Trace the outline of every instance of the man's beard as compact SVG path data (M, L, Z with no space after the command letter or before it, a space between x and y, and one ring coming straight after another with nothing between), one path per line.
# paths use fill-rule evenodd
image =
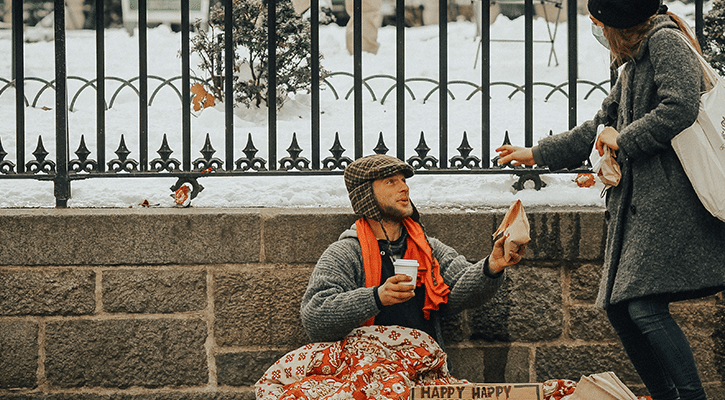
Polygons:
M381 212L382 219L385 220L401 223L404 219L413 215L412 205L409 209L402 210L398 208L378 204Z

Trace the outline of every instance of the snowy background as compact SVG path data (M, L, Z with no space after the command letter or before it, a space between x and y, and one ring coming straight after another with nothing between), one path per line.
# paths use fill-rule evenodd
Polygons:
M509 175L417 175L409 180L411 197L418 207L477 209L508 207L512 200L521 199L525 206L602 206L601 183L589 188L577 187L572 174L554 174L543 178L547 186L539 191L528 189L516 192L511 188L517 177ZM342 176L291 176L210 177L198 180L205 188L192 203L194 207L349 207ZM72 182L68 207L137 207L145 200L158 207L174 207L170 189L177 178L96 178ZM480 93L465 101L473 89L465 85L451 85L456 99L448 102L449 157L456 155L465 131L474 154L480 157L481 106ZM393 92L382 105L379 99L394 82L384 79L370 81L378 98L375 102L367 92L363 95L364 155L371 154L382 131L390 155L395 155L395 97ZM438 93L423 103L424 96L433 88L430 84L411 85L417 99L406 98L406 158L415 155L414 150L422 131L433 156L438 157ZM167 134L173 158L181 159L181 101L171 89L165 87L156 95L149 110L149 158L156 158L163 134ZM493 86L491 94L491 158L508 130L513 145L524 145L524 94L518 93L509 98L512 90L509 86ZM459 21L448 24L449 81L460 80L476 83L481 81L480 59L475 67L478 42L475 22ZM106 115L106 161L114 158L122 134L131 153L129 157L138 159L138 97L131 90L122 91ZM337 131L347 156L353 158L353 100L336 99L328 88L321 93L321 159L328 156ZM438 26L406 28L406 76L438 79ZM294 131L303 150L301 156L310 159L310 95L300 94L288 101L277 116L278 141L277 157L285 157ZM148 31L148 74L168 78L181 75L180 35L163 25ZM120 29L106 31L106 75L129 79L138 76L138 37ZM0 208L21 207L55 207L52 182L0 178ZM54 93L46 89L35 108L26 108L26 161L31 160L40 134L50 159L54 159ZM584 14L578 18L579 78L599 83L609 79L608 52L592 37L590 19ZM537 85L534 96L534 142L548 134L567 130L567 97L557 92L546 101L550 88ZM534 82L565 83L567 78L567 22L560 22L554 47L560 63L548 65L549 43L534 44ZM95 91L83 90L69 116L71 159L83 136L94 160L96 122ZM217 157L224 159L224 105L196 112L192 120L192 160L198 158L208 132ZM524 85L524 43L491 42L492 82L504 81ZM250 110L242 107L235 110L235 157L240 157L250 133L260 156L267 159L267 109ZM67 75L95 78L95 31L67 31ZM352 58L345 49L345 28L332 24L320 28L320 51L324 56L322 67L331 72L352 71ZM376 55L363 53L363 77L378 74L395 75L395 27L387 26L379 29L380 52ZM54 42L41 40L25 44L25 77L54 78ZM0 140L9 160L15 162L15 96L11 89L0 95ZM524 17L511 20L500 14L491 27L491 39L522 39L524 30ZM583 122L595 113L605 94L597 90L584 100L592 86L579 85L578 120ZM669 9L694 24L694 6L672 1ZM341 97L352 87L352 78L339 76L329 80ZM11 54L10 30L0 30L0 54ZM540 17L533 22L535 39L547 38L546 22ZM10 56L0 59L0 77L11 78ZM28 28L26 38L50 36L47 30ZM32 103L40 84L26 84L26 95ZM70 82L71 97L82 83ZM109 97L117 87L110 83L105 91ZM149 81L149 94L159 83ZM192 55L191 67L198 65L198 59Z

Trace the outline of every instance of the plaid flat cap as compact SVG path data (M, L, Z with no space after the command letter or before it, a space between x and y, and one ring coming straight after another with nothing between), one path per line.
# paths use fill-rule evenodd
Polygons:
M374 196L372 188L373 181L401 173L407 178L414 176L414 170L411 166L397 158L391 156L380 154L376 154L360 158L356 160L345 168L344 175L345 184L348 192L352 207L356 214L378 221L382 220L382 215Z

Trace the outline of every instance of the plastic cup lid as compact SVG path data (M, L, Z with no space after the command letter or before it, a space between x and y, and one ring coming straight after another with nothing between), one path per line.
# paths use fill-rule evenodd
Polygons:
M399 259L394 262L395 265L404 266L412 266L416 267L419 266L418 261L413 259Z

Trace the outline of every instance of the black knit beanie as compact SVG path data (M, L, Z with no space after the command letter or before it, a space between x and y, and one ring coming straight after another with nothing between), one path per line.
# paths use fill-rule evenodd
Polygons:
M660 0L588 0L588 9L591 15L606 26L619 29L625 29L633 27L649 19L652 15L656 14L660 5Z

